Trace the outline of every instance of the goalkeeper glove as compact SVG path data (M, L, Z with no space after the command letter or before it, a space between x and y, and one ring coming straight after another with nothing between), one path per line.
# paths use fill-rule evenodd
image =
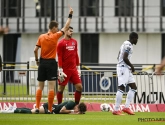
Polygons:
M81 77L81 71L80 66L77 66L77 69L79 77Z
M64 73L62 68L59 68L58 72L59 70L59 77L58 78L61 83L66 79L64 78L68 76Z

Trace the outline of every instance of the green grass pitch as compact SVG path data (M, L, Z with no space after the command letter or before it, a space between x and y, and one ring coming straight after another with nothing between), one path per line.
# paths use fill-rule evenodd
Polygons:
M163 118L165 119L165 113L163 112L138 112L134 115L128 115L126 114L122 116L115 116L110 112L86 112L86 114L82 115L78 115L60 114L17 114L0 114L0 125L162 125L160 124L164 125L165 123L165 121L163 122L158 121L152 122L142 122L138 121L138 118L155 118L153 119L159 118Z

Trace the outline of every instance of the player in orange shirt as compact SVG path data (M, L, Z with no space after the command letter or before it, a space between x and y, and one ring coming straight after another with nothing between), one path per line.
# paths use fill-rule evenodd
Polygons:
M71 9L70 7L69 15L65 25L59 32L58 29L58 23L55 21L51 21L49 25L49 31L46 33L39 36L38 40L34 49L34 53L36 61L36 63L38 66L38 79L37 77L38 83L38 88L36 92L36 109L39 109L42 95L42 91L44 87L44 84L45 80L48 80L49 87L48 98L48 108L49 112L52 112L52 106L54 99L55 92L54 91L57 78L57 70L56 53L57 43L59 38L66 32L70 25L72 17L73 11L72 7ZM39 61L38 59L38 52L39 48L41 48L40 57Z
M65 74L66 76L67 77L63 80L60 79L58 83L58 89L57 96L58 104L62 103L63 92L65 87L66 86L68 82L70 82L74 85L76 90L74 95L75 97L75 103L78 105L81 97L82 87L81 76L80 78L81 73L80 68L79 59L77 47L77 42L76 40L72 38L73 29L74 28L70 27L69 28L65 34L64 38L63 39L59 41L57 48L58 62L59 70L59 74Z

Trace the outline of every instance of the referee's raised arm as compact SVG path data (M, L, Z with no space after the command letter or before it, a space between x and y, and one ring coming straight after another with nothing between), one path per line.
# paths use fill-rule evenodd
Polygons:
M58 22L54 20L52 20L49 24L49 31L46 33L40 35L37 41L36 45L34 49L34 52L36 63L38 66L38 79L37 77L38 83L38 88L36 91L36 112L39 109L42 96L42 92L44 88L44 84L47 79L49 85L48 98L48 112L52 113L52 107L54 99L56 87L55 85L58 78L57 71L58 68L56 60L57 44L59 39L69 28L71 22L73 11L73 10L71 7L70 9L68 17L68 18L64 27L59 32L58 23ZM38 58L38 50L41 49L40 56L39 60Z
M65 26L60 30L64 32L65 35L65 33L69 28L71 22L73 11L73 10L70 6L70 9L67 21L66 20Z

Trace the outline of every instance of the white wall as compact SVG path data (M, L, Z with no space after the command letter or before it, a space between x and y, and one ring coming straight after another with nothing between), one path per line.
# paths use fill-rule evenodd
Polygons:
M139 38L138 42L136 46L134 44L134 48L133 55L131 61L132 63L137 64L156 64L160 63L161 57L161 35L159 34L139 34ZM117 63L117 58L119 50L120 47L123 42L128 39L128 35L130 34L125 33L121 34L121 33L119 34L100 34L100 41L99 46L100 44L99 51L99 63Z
M151 64L159 64L161 59L161 34L139 34L139 39L138 44L134 47L134 51L133 55L132 62L136 63Z
M22 38L21 41L22 39L21 44L21 54L22 52L21 57L21 62L24 62L29 61L30 57L34 57L34 48L36 44L38 38L40 34L22 34Z
M21 53L21 62L24 62L29 61L30 57L34 57L34 48L36 44L38 38L40 34L22 34L21 43L21 51L20 49ZM73 38L77 40L78 44L79 56L80 54L80 34L73 34ZM62 36L59 40L63 38ZM40 53L37 55L40 56Z
M139 34L139 38L138 42L136 46L134 44L134 49L131 61L134 64L159 64L161 60L161 34ZM110 34L102 33L101 35L100 33L99 46L99 63L117 63L117 57L119 50L120 47L123 42L128 39L128 33L118 33ZM30 56L31 57L34 57L34 48L36 44L37 40L37 39L40 34L22 34L21 49L21 61L24 62L29 61ZM79 55L82 55L81 54L81 47L80 34L78 33L74 33L72 37L78 41L78 45ZM80 56L80 60L81 60L81 56Z
M80 34L76 34L78 33L74 34L73 35L72 37L77 40L78 44L78 52L80 60L81 60L81 54L80 56L81 52L81 41L80 43L81 39Z

